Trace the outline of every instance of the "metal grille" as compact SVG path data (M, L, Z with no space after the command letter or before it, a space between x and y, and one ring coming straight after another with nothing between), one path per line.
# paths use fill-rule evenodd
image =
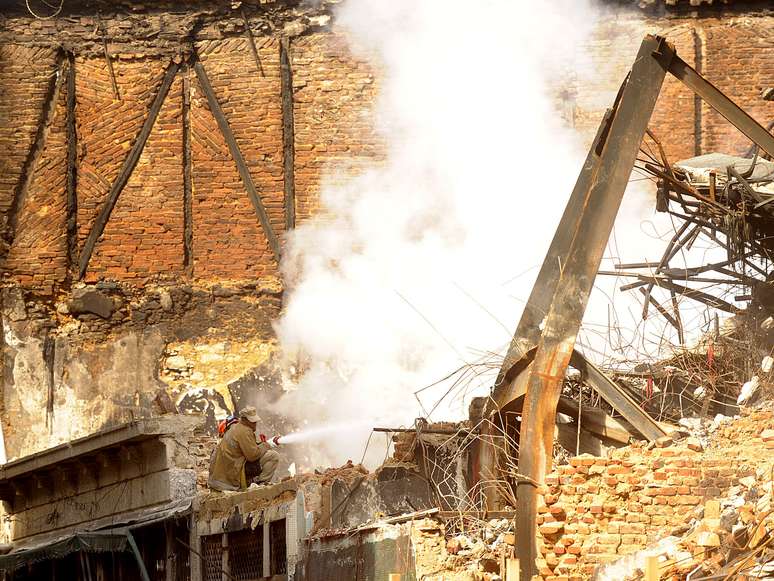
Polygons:
M247 529L229 533L228 538L230 574L235 581L254 581L263 577L263 526L258 526L255 530Z
M202 577L203 581L221 581L223 576L223 558L222 535L217 533L216 535L201 536L202 572Z
M286 521L283 519L270 522L269 529L271 569L271 575L285 574L287 570L286 535Z

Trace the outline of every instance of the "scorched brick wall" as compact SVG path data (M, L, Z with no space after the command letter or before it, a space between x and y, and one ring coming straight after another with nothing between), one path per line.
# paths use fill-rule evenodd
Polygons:
M661 12L656 16L619 6L607 6L605 15L588 45L587 66L581 71L573 88L574 99L574 125L586 135L589 142L593 137L605 108L609 107L634 58L642 37L647 33L664 35L674 44L680 57L697 70L765 126L774 120L774 103L761 99L761 90L774 86L774 15L760 2L756 10L752 5L709 8L698 10L679 9ZM650 125L655 134L663 143L670 162L712 152L743 154L750 148L750 142L718 114L668 73Z
M216 276L246 278L276 273L277 265L225 142L200 87L196 83L192 101L193 153L193 241L194 275L204 277ZM198 47L201 60L250 171L275 232L281 237L284 229L282 133L279 69L279 47L276 39L260 39L259 51L260 71L246 39L202 43Z
M257 61L249 39L241 30L224 28L218 34L205 26L202 40L192 45L181 40L175 59L181 64L139 157L95 245L83 278L86 282L113 281L143 284L150 280L243 280L278 274L278 264L236 164L191 63L201 62L278 239L284 244L287 217L283 138L294 140L294 210L300 221L320 210L319 191L325 175L352 175L360 166L383 158L384 144L373 128L370 113L378 91L374 66L351 53L345 36L327 29L304 35L297 24L287 41L293 86L289 101L295 120L293 135L284 135L280 69L280 33L253 30ZM65 191L66 159L64 88L58 91L58 101L47 119L44 114L57 67L57 50L9 46L2 48L3 117L9 121L0 136L8 151L0 191L0 214L19 227L6 236L15 243L3 266L6 272L28 288L46 287L48 293L67 284L67 271L77 272L76 264L68 264ZM156 55L109 43L111 71L99 44L64 45L75 53L75 119L77 150L75 162L76 235L78 250L82 251L123 165L142 128L171 58L167 36ZM60 23L50 40L88 34L80 26L84 19L69 27ZM40 127L40 153L30 165L30 183L24 186L22 173ZM127 42L124 28L106 16L103 29ZM36 26L47 27L51 23L34 21ZM191 172L187 190L186 171Z

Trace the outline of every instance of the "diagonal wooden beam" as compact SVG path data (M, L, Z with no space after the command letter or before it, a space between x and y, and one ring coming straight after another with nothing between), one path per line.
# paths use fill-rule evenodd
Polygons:
M290 57L289 39L283 36L280 41L281 98L282 104L283 130L284 194L286 225L287 230L295 228L296 219L295 210L295 185L294 168L295 162L294 139L294 104L292 74L292 68Z
M35 135L22 167L20 177L17 183L7 216L7 222L3 234L6 250L10 250L15 238L21 212L26 198L33 181L38 164L44 152L50 129L59 100L60 91L64 82L64 55L60 52L57 56L54 73L50 76Z
M102 234L119 197L138 161L150 134L156 119L179 67L173 60L169 65L143 125L126 158L90 231L85 242L79 258L79 278L83 277L86 271L96 243Z
M280 248L278 239L272 227L267 214L240 149L206 73L201 63L197 59L193 65L201 87L208 101L211 110L225 139L251 201L277 262L280 260Z
M66 206L67 254L67 279L71 280L78 257L77 228L77 134L75 115L76 105L76 85L75 56L71 53L67 55L66 84L66 137L67 141Z

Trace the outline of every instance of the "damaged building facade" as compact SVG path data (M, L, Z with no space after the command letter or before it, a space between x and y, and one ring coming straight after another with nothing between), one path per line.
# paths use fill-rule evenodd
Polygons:
M397 439L393 459L371 475L356 466L287 480L266 489L223 495L205 494L201 474L213 445L215 421L259 395L267 401L277 397L282 374L272 323L281 312L284 285L278 265L288 232L317 213L324 170L335 165L353 173L384 158L387 149L369 114L379 93L379 64L353 52L335 21L335 2L206 2L147 4L126 2L63 3L59 10L44 3L4 5L0 20L0 165L0 226L2 230L2 452L9 463L0 471L9 554L1 564L8 579L55 578L57 567L75 567L81 578L213 579L385 579L392 573L407 579L494 579L512 572L514 503L482 512L480 420L486 415L484 402L463 427L425 426ZM662 565L687 573L697 566L696 547L711 552L732 529L719 531L720 512L733 504L753 540L773 491L761 469L771 462L773 418L769 411L750 412L734 423L718 424L706 442L652 437L625 420L574 409L570 397L563 411L585 418L590 455L573 458L546 477L536 520L539 575L545 579L587 579L600 565L639 551L669 534L697 533L691 541L673 543ZM589 52L598 85L568 82L556 88L559 114L590 140L635 56L630 51L647 32L664 34L686 62L767 127L774 110L763 94L773 85L774 15L764 2L644 2L642 7L609 1L610 17L599 28ZM685 194L718 203L712 184L691 180L690 164L667 164L715 152L745 156L750 146L713 108L674 78L666 78L648 126L665 153L647 169L659 179L660 202ZM120 482L137 482L137 494L123 493L98 516L87 508L109 499ZM627 444L633 435L648 440L602 457L602 446ZM196 427L171 426L181 415L204 417ZM665 282L641 273L633 277L646 289ZM763 203L734 175L740 197ZM675 531L675 519L695 520L694 530ZM747 438L752 445L738 448L734 436Z

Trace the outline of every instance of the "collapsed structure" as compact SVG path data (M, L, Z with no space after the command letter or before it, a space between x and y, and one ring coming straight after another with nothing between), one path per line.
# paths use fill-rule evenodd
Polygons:
M72 6L41 21L22 9L5 14L2 84L8 171L0 193L4 211L4 434L9 461L0 471L7 544L0 568L6 579L92 578L193 579L383 579L396 574L408 579L584 579L590 576L728 578L771 576L774 413L765 400L769 393L770 311L768 264L771 164L774 138L677 55L665 38L648 37L597 135L490 398L476 401L463 424L427 424L396 430L393 457L373 474L356 464L287 478L274 486L222 494L204 489L215 418L242 406L255 391L276 398L277 379L271 323L281 308L282 284L277 271L284 233L316 211L321 166L344 156L354 166L383 158L383 144L363 116L379 87L375 67L350 55L327 5L195 3L188 7L104 3ZM683 221L660 261L617 268L643 296L644 316L657 311L684 337L685 330L672 297L693 299L734 315L732 332L718 331L655 368L602 370L573 350L574 339L628 175L635 164L658 179L656 205ZM671 163L650 121L666 71L680 79L756 144L744 158L711 154ZM727 260L678 269L669 265L677 253L705 234L727 250ZM750 289L734 296L751 304L743 311L716 293L696 290L691 282ZM204 415L204 426L178 415ZM599 404L583 407L584 390Z

